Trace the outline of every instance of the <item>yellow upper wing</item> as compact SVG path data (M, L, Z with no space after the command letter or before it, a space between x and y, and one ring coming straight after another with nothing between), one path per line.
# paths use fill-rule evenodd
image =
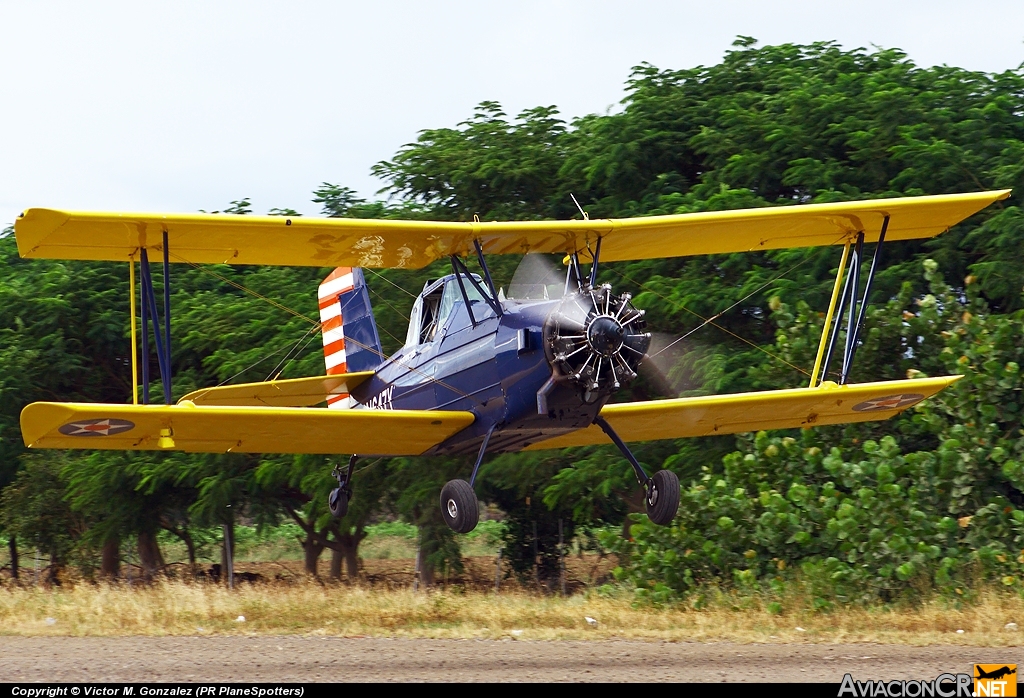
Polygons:
M333 410L318 408L227 407L197 406L189 403L173 406L60 403L39 402L28 405L21 413L21 427L25 444L34 448L61 448L145 450L170 449L191 452L226 452L391 455L419 455L472 423L476 417L470 412L445 411L365 410Z
M179 404L189 401L196 405L213 406L230 406L311 407L326 401L328 395L337 395L347 393L374 375L373 371L353 373L231 385L200 389L187 394L180 400Z
M959 380L961 375L839 386L829 381L818 387L607 405L600 412L624 441L642 441L691 437L880 420L891 417ZM527 450L612 443L597 425L532 445Z
M613 261L839 244L862 230L869 242L877 239L884 216L890 216L887 240L934 237L995 201L1009 197L1009 190L998 191L685 214L614 220L526 221L472 223L382 220L297 218L208 214L89 213L39 209L27 209L15 223L19 253L24 257L126 261L142 247L162 251L162 233L168 233L171 262L280 265L420 268L449 255L471 253L474 239L481 241L486 254L583 252L602 238L602 260Z

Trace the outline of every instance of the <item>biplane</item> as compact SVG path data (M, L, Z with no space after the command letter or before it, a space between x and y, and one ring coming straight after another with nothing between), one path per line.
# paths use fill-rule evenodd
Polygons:
M20 415L24 442L31 448L139 449L196 452L308 453L349 455L347 467L335 467L336 486L329 498L331 512L343 517L353 494L352 473L358 457L475 454L472 472L443 486L440 497L443 517L455 532L469 532L479 520L474 481L487 454L611 443L621 451L644 491L647 514L656 524L669 524L679 509L679 478L668 469L647 474L627 443L888 419L957 381L950 376L854 384L847 383L873 281L885 242L934 237L1010 193L998 191L605 220L458 222L298 218L195 214L83 213L44 209L27 209L14 224L22 257L128 262L135 390L130 404L32 403ZM762 392L613 403L612 396L635 379L651 348L645 317L629 296L598 282L599 264L618 261L813 246L838 246L843 248L808 386ZM170 263L296 265L336 268L318 288L326 371L320 376L221 386L191 392L172 404ZM362 268L417 269L447 258L452 273L426 282L413 307L405 345L390 357L383 354ZM564 256L564 277L523 294L495 288L486 260L491 254L556 254ZM150 324L165 404L149 404ZM163 257L163 323L150 265L151 254ZM137 337L135 276L139 269L142 338ZM862 291L861 274L870 244L875 245ZM466 264L475 258L482 273L471 273Z

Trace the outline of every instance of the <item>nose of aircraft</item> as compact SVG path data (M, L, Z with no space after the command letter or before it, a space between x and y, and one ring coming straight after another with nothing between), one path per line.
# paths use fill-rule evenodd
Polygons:
M644 311L634 308L629 294L613 295L610 285L604 284L595 288L586 283L578 292L566 294L549 316L544 327L545 350L555 372L555 378L577 386L584 401L589 403L616 390L636 378L636 372L649 347L651 335L645 331Z

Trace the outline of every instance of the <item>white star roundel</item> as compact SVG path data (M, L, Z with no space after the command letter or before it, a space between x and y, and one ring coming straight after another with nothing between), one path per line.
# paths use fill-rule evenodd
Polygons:
M79 436L88 437L116 435L128 431L135 427L134 423L127 420L107 418L103 419L92 419L70 422L62 426L57 430L62 434L72 436Z
M880 411L900 409L907 407L918 402L925 397L921 394L907 393L909 394L898 394L879 397L862 402L853 406L853 410L858 412L873 411Z

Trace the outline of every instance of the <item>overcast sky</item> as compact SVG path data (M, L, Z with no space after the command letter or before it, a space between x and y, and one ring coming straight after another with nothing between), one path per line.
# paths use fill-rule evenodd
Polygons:
M481 100L499 100L510 114L534 105L557 105L566 118L617 108L631 66L646 61L665 69L717 63L737 35L755 36L763 44L835 40L847 47L901 47L920 65L946 64L992 72L1015 68L1024 61L1024 4L1021 0L817 1L587 2L427 2L421 1L307 2L53 2L0 0L0 222L11 221L27 207L180 212L221 209L232 200L250 196L256 213L283 206L316 215L310 192L323 181L346 185L371 198L381 184L368 173L373 163L390 157L422 129L457 125Z

